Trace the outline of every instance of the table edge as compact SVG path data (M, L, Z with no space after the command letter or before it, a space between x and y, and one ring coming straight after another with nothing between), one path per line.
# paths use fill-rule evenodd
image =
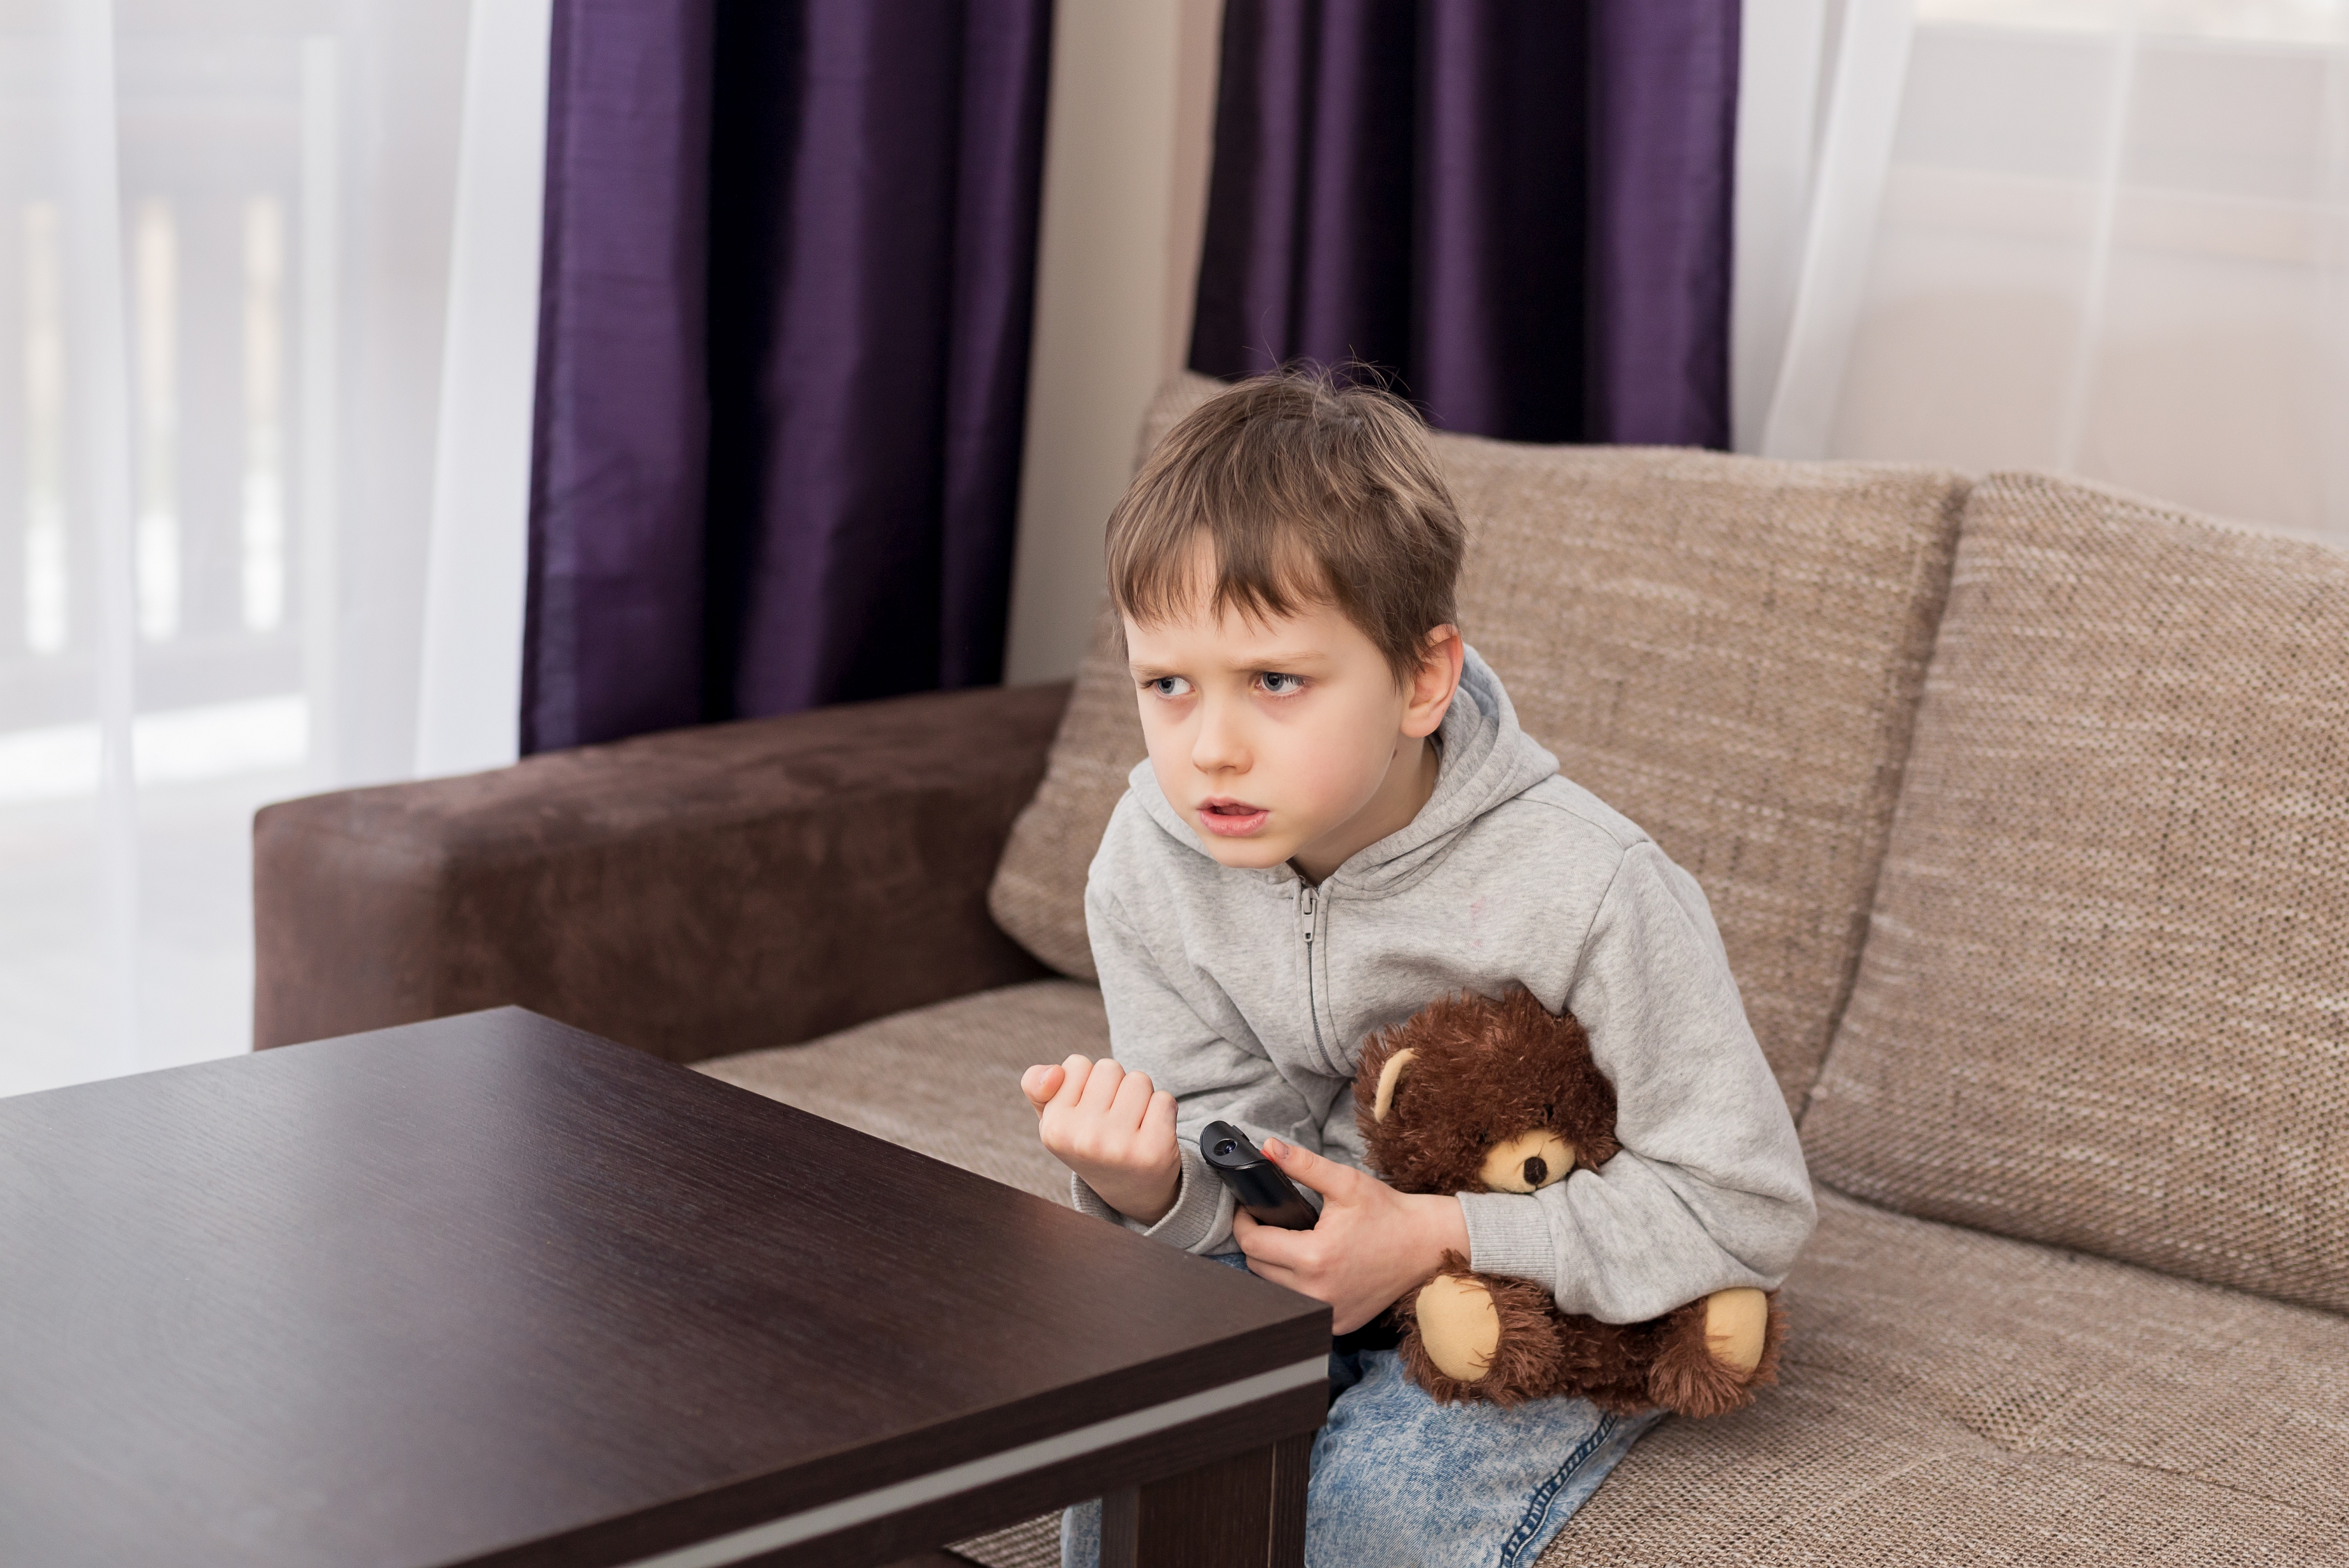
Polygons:
M1271 1370L886 1485L690 1544L628 1561L621 1568L720 1568L964 1492L1242 1407L1268 1397L1325 1382L1328 1375L1328 1356L1318 1354Z

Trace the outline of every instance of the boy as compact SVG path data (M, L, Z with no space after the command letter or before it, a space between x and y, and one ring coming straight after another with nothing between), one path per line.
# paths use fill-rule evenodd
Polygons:
M1497 677L1463 641L1453 605L1464 532L1409 407L1381 392L1293 373L1241 383L1185 418L1151 456L1110 521L1107 563L1148 746L1090 868L1086 911L1116 1058L1033 1067L1021 1078L1046 1147L1071 1170L1077 1206L1193 1253L1219 1258L1330 1305L1337 1335L1361 1328L1457 1250L1478 1270L1541 1282L1564 1309L1617 1322L1640 1321L1726 1286L1777 1286L1816 1219L1795 1129L1748 1026L1702 892L1635 826L1557 772L1556 759L1519 728ZM1311 1453L1307 1560L1325 1568L1529 1563L1655 1417L1609 1418L1580 1399L1438 1406L1402 1376L1393 1350L1349 1348L1332 1358L1337 1398ZM1364 1171L1349 1088L1362 1043L1448 992L1500 995L1516 985L1580 1020L1617 1094L1620 1155L1532 1194L1401 1195ZM1320 1206L1313 1231L1274 1231L1240 1213L1195 1148L1200 1127L1217 1118L1240 1125ZM1088 1565L1098 1550L1098 1511L1072 1510L1064 1526L1064 1560Z

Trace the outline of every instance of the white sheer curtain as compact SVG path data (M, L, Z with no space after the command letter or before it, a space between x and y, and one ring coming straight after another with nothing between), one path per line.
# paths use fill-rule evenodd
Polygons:
M1748 0L1735 376L1738 447L1779 456L1930 460L1978 470L2022 466L2077 473L2195 509L2349 544L2349 0Z
M229 1053L250 1044L250 816L269 799L411 774L419 750L419 676L471 4L460 0L0 0L0 1094ZM520 0L538 28L537 91L543 96L544 0Z

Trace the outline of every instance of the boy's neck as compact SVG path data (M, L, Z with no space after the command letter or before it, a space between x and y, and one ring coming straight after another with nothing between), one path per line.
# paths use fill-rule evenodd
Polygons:
M1433 796L1440 772L1440 749L1431 738L1402 737L1380 788L1362 810L1322 839L1299 850L1288 863L1308 884L1318 885L1355 853L1408 826Z

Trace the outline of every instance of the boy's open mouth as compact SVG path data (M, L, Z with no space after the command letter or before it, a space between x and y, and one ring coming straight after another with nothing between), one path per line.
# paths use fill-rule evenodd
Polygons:
M1200 819L1208 830L1220 836L1237 837L1250 834L1261 828L1268 818L1268 810L1247 802L1218 797L1202 802L1199 809Z

